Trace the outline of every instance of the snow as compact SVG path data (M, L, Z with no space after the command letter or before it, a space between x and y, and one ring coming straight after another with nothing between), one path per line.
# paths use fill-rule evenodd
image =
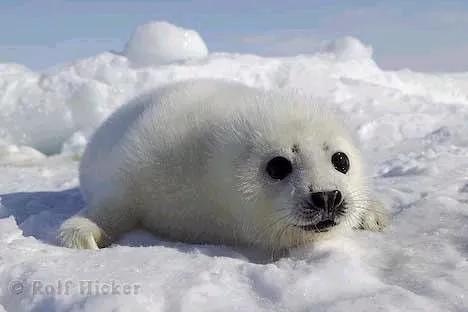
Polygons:
M372 59L372 50L354 38L342 38L317 53L285 58L265 58L253 55L214 53L198 59L161 65L137 66L124 55L105 53L39 73L17 64L0 64L0 311L215 311L468 311L468 168L468 74L431 74L381 70ZM128 99L148 89L191 77L220 77L270 89L295 89L322 97L348 115L362 141L368 160L376 167L373 179L378 191L394 218L391 231L383 233L360 232L293 251L290 256L274 262L266 261L253 252L222 246L203 246L164 241L142 230L133 231L109 248L97 251L78 251L56 246L55 231L63 220L80 209L84 204L78 189L77 166L81 152L90 134L109 114ZM175 36L167 39L175 43L179 32L167 31ZM160 44L150 44L152 53Z
M205 58L208 54L207 46L201 37L196 31L182 28L167 22L152 22L139 26L134 32L126 46L124 51L124 55L137 66L163 65L178 61L182 61Z
M324 52L335 54L338 58L347 59L353 59L357 60L362 59L368 59L372 57L373 51L371 47L365 45L357 39L352 37L346 36L348 37L339 38L335 40L331 41L326 44L324 48Z

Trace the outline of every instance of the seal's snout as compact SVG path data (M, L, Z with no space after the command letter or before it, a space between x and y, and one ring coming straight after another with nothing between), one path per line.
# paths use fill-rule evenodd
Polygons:
M307 205L302 207L302 215L305 220L311 220L312 223L300 226L299 227L306 231L325 232L330 228L337 225L336 217L345 214L346 206L341 193L339 190L315 192L310 194L310 198Z
M334 191L317 192L313 192L310 196L312 205L315 209L325 211L323 212L328 212L333 214L337 208L341 206L342 202L342 196L340 190L332 190Z

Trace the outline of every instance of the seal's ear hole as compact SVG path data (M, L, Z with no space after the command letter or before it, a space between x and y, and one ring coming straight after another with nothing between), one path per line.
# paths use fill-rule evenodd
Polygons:
M348 157L345 153L341 152L337 152L331 156L331 161L335 169L340 172L344 174L348 172L350 165L349 159Z
M266 167L266 171L271 178L275 180L282 180L288 176L289 176L293 169L293 167L291 161L286 158L281 156L278 156L273 158L268 162Z

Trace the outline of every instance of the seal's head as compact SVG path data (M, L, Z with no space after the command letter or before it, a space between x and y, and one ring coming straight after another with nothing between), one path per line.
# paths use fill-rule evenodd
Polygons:
M305 101L276 97L272 99L256 99L255 104L261 101L262 105L250 105L249 108L237 115L237 122L228 126L222 136L224 141L222 153L230 156L218 157L231 164L219 164L219 173L224 177L217 180L225 187L234 187L239 196L240 202L230 202L237 206L230 210L242 225L242 230L251 242L278 249L299 246L339 231L359 226L362 214L365 214L370 201L365 163L355 139L344 123L332 112L323 107ZM222 168L230 168L231 172L225 172Z

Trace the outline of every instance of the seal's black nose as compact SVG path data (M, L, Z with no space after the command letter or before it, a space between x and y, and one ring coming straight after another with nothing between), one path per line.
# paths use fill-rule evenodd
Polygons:
M340 191L338 190L332 190L334 191L317 192L311 193L311 197L312 205L317 209L330 211L336 208L341 204L342 200L342 196Z

